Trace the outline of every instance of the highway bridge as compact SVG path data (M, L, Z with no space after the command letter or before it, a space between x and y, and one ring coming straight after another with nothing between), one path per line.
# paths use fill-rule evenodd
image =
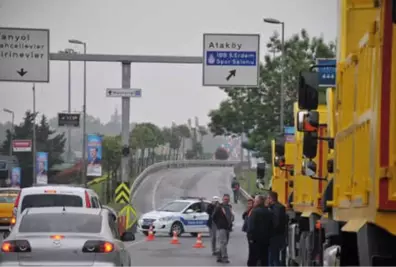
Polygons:
M215 195L220 196L226 193L232 193L230 187L231 172L233 171L232 167L190 167L188 168L160 170L145 177L138 187L134 196L133 201L134 206L140 214L153 210L166 201L172 200L182 196L188 195L205 197L209 199ZM206 247L202 249L192 248L197 238L184 235L180 238L181 245L170 245L171 238L167 236L156 236L155 241L147 242L142 234L137 234L135 242L128 243L128 250L133 261L133 265L139 266L217 266L216 259L211 253L210 242L208 235L203 237L203 242ZM242 213L244 209L243 204L233 204L236 215L234 231L230 234L229 255L232 266L245 266L247 259L247 243L245 234L241 231L242 223Z

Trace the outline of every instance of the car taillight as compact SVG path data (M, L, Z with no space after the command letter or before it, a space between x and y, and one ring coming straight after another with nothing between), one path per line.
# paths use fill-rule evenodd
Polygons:
M18 192L18 194L15 200L14 205L14 210L16 207L17 209L20 201L21 192Z
M10 253L14 252L18 253L31 252L31 248L30 243L26 240L10 240L12 241L7 241L3 242L1 247L1 251L5 253Z
M16 218L14 217L12 217L10 223L11 225L15 225L16 223Z
M112 243L104 241L96 240L90 240L86 242L83 247L82 252L87 253L109 253L113 251L114 250L114 246Z
M90 196L89 195L87 191L85 191L85 198L86 206L87 208L91 208Z

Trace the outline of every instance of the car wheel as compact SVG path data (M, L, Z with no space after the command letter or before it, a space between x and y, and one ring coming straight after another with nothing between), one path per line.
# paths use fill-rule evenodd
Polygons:
M198 233L191 233L189 234L193 237L197 237L198 235Z
M171 227L170 234L171 235L173 236L173 232L176 232L177 236L181 236L181 235L184 231L183 225L179 222L174 222Z

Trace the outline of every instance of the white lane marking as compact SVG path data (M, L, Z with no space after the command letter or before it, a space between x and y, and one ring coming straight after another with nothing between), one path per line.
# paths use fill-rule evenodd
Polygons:
M155 210L156 208L156 194L159 186L162 181L166 176L164 175L162 176L155 182L152 193L152 209Z

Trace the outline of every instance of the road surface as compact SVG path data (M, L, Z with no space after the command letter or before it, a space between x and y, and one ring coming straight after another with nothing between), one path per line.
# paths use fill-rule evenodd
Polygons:
M140 214L150 211L161 205L167 201L173 200L181 196L201 196L210 199L215 195L221 196L225 193L232 193L230 189L231 168L201 168L172 169L162 171L153 174L146 178L141 185L133 201L134 206ZM179 238L181 245L170 245L171 238L167 236L156 236L155 241L146 242L143 235L137 234L136 241L132 242L127 245L133 261L133 265L148 266L208 266L225 265L216 262L216 258L211 255L210 245L208 237L204 237L203 242L206 248L200 249L193 248L196 238L185 235ZM242 225L242 214L244 207L240 204L232 204L236 214L234 231L231 234L229 248L229 257L231 262L230 266L246 266L247 254L247 244L245 234L240 230Z

